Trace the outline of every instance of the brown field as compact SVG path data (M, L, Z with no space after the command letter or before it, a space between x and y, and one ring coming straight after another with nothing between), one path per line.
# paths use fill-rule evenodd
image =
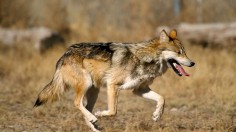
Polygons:
M216 50L206 49L188 44L185 44L188 55L196 62L196 66L192 68L184 68L192 75L189 77L179 77L171 70L161 77L156 79L151 88L165 97L166 102L164 114L161 120L157 122L153 122L151 118L152 113L155 107L155 103L151 101L137 97L130 91L121 91L119 97L118 112L115 117L107 117L99 118L99 124L103 127L103 131L112 132L119 132L123 131L128 132L139 131L137 132L150 131L165 131L169 132L184 131L236 131L236 85L235 81L236 75L236 64L235 62L236 54L228 52L224 50ZM79 110L73 105L74 94L72 89L68 91L62 99L53 104L34 110L33 105L38 93L42 90L43 86L50 81L54 72L56 62L65 50L62 48L54 48L43 55L35 54L27 46L21 47L15 47L11 48L0 45L0 116L0 130L9 132L14 131L90 131L86 125ZM106 108L106 90L102 89L94 111Z
M202 13L198 11L199 6L196 0L187 1L181 0L182 9L179 15L174 15L173 0L128 0L113 1L109 0L98 1L74 0L67 1L65 0L14 0L14 2L7 0L0 0L0 27L12 29L26 29L43 26L57 31L64 36L67 42L72 41L76 42L87 41L136 41L148 39L156 33L156 27L164 25L173 27L183 22L192 23L200 22L203 23L236 22L236 2L233 0L210 0L202 1L201 7ZM156 103L133 95L131 91L121 91L119 97L118 112L116 116L99 118L99 123L105 132L144 132L158 131L162 132L195 131L217 131L221 132L228 131L236 132L236 62L236 53L225 51L227 50L203 48L185 43L188 56L197 62L193 68L184 68L192 75L189 77L178 77L171 69L161 77L155 80L151 88L165 97L166 104L163 117L157 122L153 122L151 118ZM15 46L7 46L0 43L0 131L6 132L17 131L41 132L50 131L76 131L85 132L90 130L85 123L81 113L74 105L73 100L75 96L72 89L67 92L61 100L36 110L33 109L34 102L38 94L42 89L52 78L55 68L56 62L66 49L60 47L52 49L41 55L34 50L32 45L26 44L22 44ZM106 90L102 89L94 111L106 109Z

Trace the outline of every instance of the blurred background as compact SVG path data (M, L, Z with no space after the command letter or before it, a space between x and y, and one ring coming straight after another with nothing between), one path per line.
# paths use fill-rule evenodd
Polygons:
M110 40L125 41L142 40L151 37L155 34L155 29L159 26L175 26L183 22L190 23L212 23L227 22L227 23L236 21L236 2L233 0L187 0L151 0L143 1L141 0L119 1L101 0L103 1L73 0L68 1L66 0L49 0L51 1L43 0L30 0L32 1L24 0L15 0L14 2L5 0L1 0L0 24L2 28L25 29L42 26L61 33L67 37L72 37L71 39L78 41L84 40L85 41Z
M51 106L47 106L42 110L35 112L32 107L37 95L42 89L52 78L56 62L65 51L68 46L75 43L86 42L108 41L123 42L136 42L150 39L157 36L162 29L169 30L173 28L177 29L179 37L186 49L188 56L196 62L196 66L192 68L185 68L191 75L189 78L176 76L171 69L164 75L156 80L151 88L162 95L166 98L166 107L163 118L158 122L152 122L151 117L155 103L150 101L139 98L131 94L131 91L124 91L120 94L118 113L116 117L104 118L99 119L105 131L183 131L236 131L236 86L235 82L236 74L236 66L235 62L236 56L236 0L144 0L102 0L98 1L86 0L0 0L0 110L0 130L6 131L88 131L81 114L73 105L73 90L69 91L64 98ZM95 110L106 108L106 91L102 89Z

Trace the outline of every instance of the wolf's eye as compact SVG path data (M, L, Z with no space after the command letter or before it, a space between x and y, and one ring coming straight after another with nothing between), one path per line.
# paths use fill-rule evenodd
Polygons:
M178 54L181 54L181 51L178 51Z

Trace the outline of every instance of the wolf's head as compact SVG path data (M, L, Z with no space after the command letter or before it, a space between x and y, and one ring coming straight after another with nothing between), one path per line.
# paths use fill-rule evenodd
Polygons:
M179 76L186 75L184 76L189 76L189 74L183 69L181 65L182 65L186 66L191 67L195 65L195 63L188 58L185 52L185 50L183 46L179 40L178 40L177 36L177 32L176 30L172 30L169 35L167 34L165 30L162 30L160 34L160 46L162 50L161 55L162 59L164 59L167 63L168 67L172 67L172 68Z

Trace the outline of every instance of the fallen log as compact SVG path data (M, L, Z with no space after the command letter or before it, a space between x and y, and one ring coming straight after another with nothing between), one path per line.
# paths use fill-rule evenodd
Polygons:
M204 47L217 48L223 48L231 50L236 51L236 23L227 23L207 24L191 24L183 23L175 27L176 28L178 32L178 36L179 36L181 40L189 41L190 43L200 45ZM164 28L168 29L169 31L170 27L165 27L161 26L163 27L158 27L157 30L158 32Z
M1 43L8 45L12 45L24 43L30 43L29 47L30 46L31 46L37 50L42 53L43 52L49 48L57 44L64 45L64 38L57 32L51 30L45 27L38 27L27 29L22 30L24 29L19 30L15 29L1 28L0 26L0 39Z

